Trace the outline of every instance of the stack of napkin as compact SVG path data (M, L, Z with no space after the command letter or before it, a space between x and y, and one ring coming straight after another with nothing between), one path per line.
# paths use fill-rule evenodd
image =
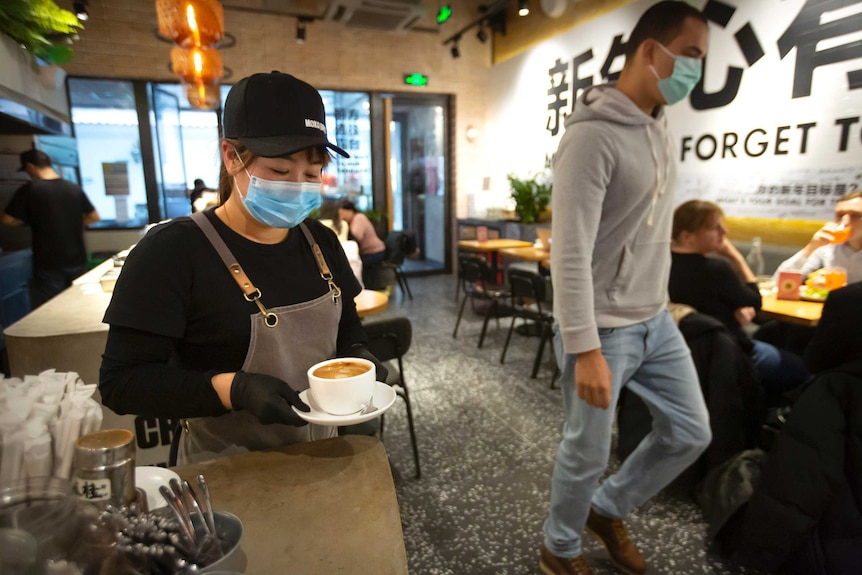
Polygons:
M33 376L7 379L0 375L0 484L38 476L56 476L66 478L70 476L75 444L78 437L97 431L101 427L102 415L101 405L92 398L97 386L84 384L76 372L59 373L52 369Z

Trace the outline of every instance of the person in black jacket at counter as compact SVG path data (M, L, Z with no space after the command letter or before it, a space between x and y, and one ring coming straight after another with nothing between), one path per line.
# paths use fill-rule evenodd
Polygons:
M832 292L824 305L822 318L805 353L805 360L810 370L819 374L796 402L769 456L761 477L749 503L737 558L743 563L767 572L840 575L862 572L862 321L862 281Z
M72 281L87 271L87 253L84 238L84 231L87 226L100 221L100 215L80 186L62 178L53 167L51 158L41 150L32 149L20 154L21 167L18 171L27 173L32 180L18 189L0 216L0 223L11 226L28 225L32 231L33 267L32 287L34 300L33 307L37 307L56 296L71 285Z
M291 408L310 410L297 394L308 387L306 370L317 362L337 356L365 357L377 363L379 380L387 374L366 348L367 340L353 302L361 289L333 232L307 216L320 204L321 173L330 160L328 148L345 157L349 156L326 138L324 104L315 88L291 75L274 72L246 77L233 86L225 103L218 207L154 227L128 255L103 321L111 325L98 383L104 404L116 412L184 419L178 463L197 461L220 455L334 436L336 427L309 425Z

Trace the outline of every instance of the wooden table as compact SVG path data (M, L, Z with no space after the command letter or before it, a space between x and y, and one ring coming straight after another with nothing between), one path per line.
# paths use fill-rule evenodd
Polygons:
M376 314L385 310L388 306L388 296L382 292L373 290L363 289L355 298L357 313L361 318Z
M485 241L469 240L462 240L458 241L458 250L486 253L492 253L507 248L529 247L533 245L532 242L510 239L493 239Z
M397 499L386 451L382 443L373 437L350 435L336 438L291 445L272 451L247 453L174 468L181 477L197 485L195 479L199 473L206 477L215 510L233 513L243 521L244 531L241 546L248 562L244 572L250 575L284 573L298 575L371 573L383 575L407 574L407 563Z
M500 254L521 260L533 262L540 262L549 261L551 252L538 248L531 244L529 247L519 247L503 248L498 250Z
M787 300L781 300L777 299L775 293L767 296L762 296L762 303L760 314L767 317L794 324L812 327L817 325L822 313L823 304L818 302Z
M457 245L460 251L491 254L491 272L495 282L499 282L498 273L498 254L502 249L517 248L525 248L533 246L533 242L509 239L492 239L487 241L469 240L459 240ZM458 287L456 284L456 301L458 294Z

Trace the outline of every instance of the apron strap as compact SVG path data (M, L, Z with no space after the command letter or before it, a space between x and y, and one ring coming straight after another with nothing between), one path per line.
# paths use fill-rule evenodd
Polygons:
M318 244L304 223L300 223L299 226L312 250L320 272L320 277L326 281L329 287L332 296L333 302L337 302L341 294L341 289L335 283L331 272Z
M201 212L196 212L191 215L191 220L199 226L226 266L231 276L243 292L245 299L256 304L264 318L264 323L269 327L275 327L278 322L278 316L272 312L268 312L260 300L262 293L254 285L245 273L230 250L207 217Z
M196 223L205 235L224 263L232 277L242 291L246 300L255 303L264 317L265 324L269 327L275 327L279 321L277 315L267 311L260 300L262 294L259 289L255 287L215 228L203 212L196 212L190 216L192 221ZM341 295L341 290L335 283L331 272L319 246L304 223L300 223L300 228L313 253L319 269L321 278L328 283L333 302L337 302Z

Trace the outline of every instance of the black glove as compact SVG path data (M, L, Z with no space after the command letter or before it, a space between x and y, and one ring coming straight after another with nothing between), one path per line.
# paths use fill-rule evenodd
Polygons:
M301 418L291 409L291 405L304 412L309 412L310 408L300 398L298 394L287 383L280 379L269 375L244 372L240 371L235 373L230 392L230 400L234 410L244 409L253 415L263 424L271 424L278 423L296 426L303 426L308 423Z
M356 357L366 359L372 362L376 368L376 380L382 382L387 382L389 372L386 366L373 355L368 348L361 344L357 344L349 350L345 357Z

